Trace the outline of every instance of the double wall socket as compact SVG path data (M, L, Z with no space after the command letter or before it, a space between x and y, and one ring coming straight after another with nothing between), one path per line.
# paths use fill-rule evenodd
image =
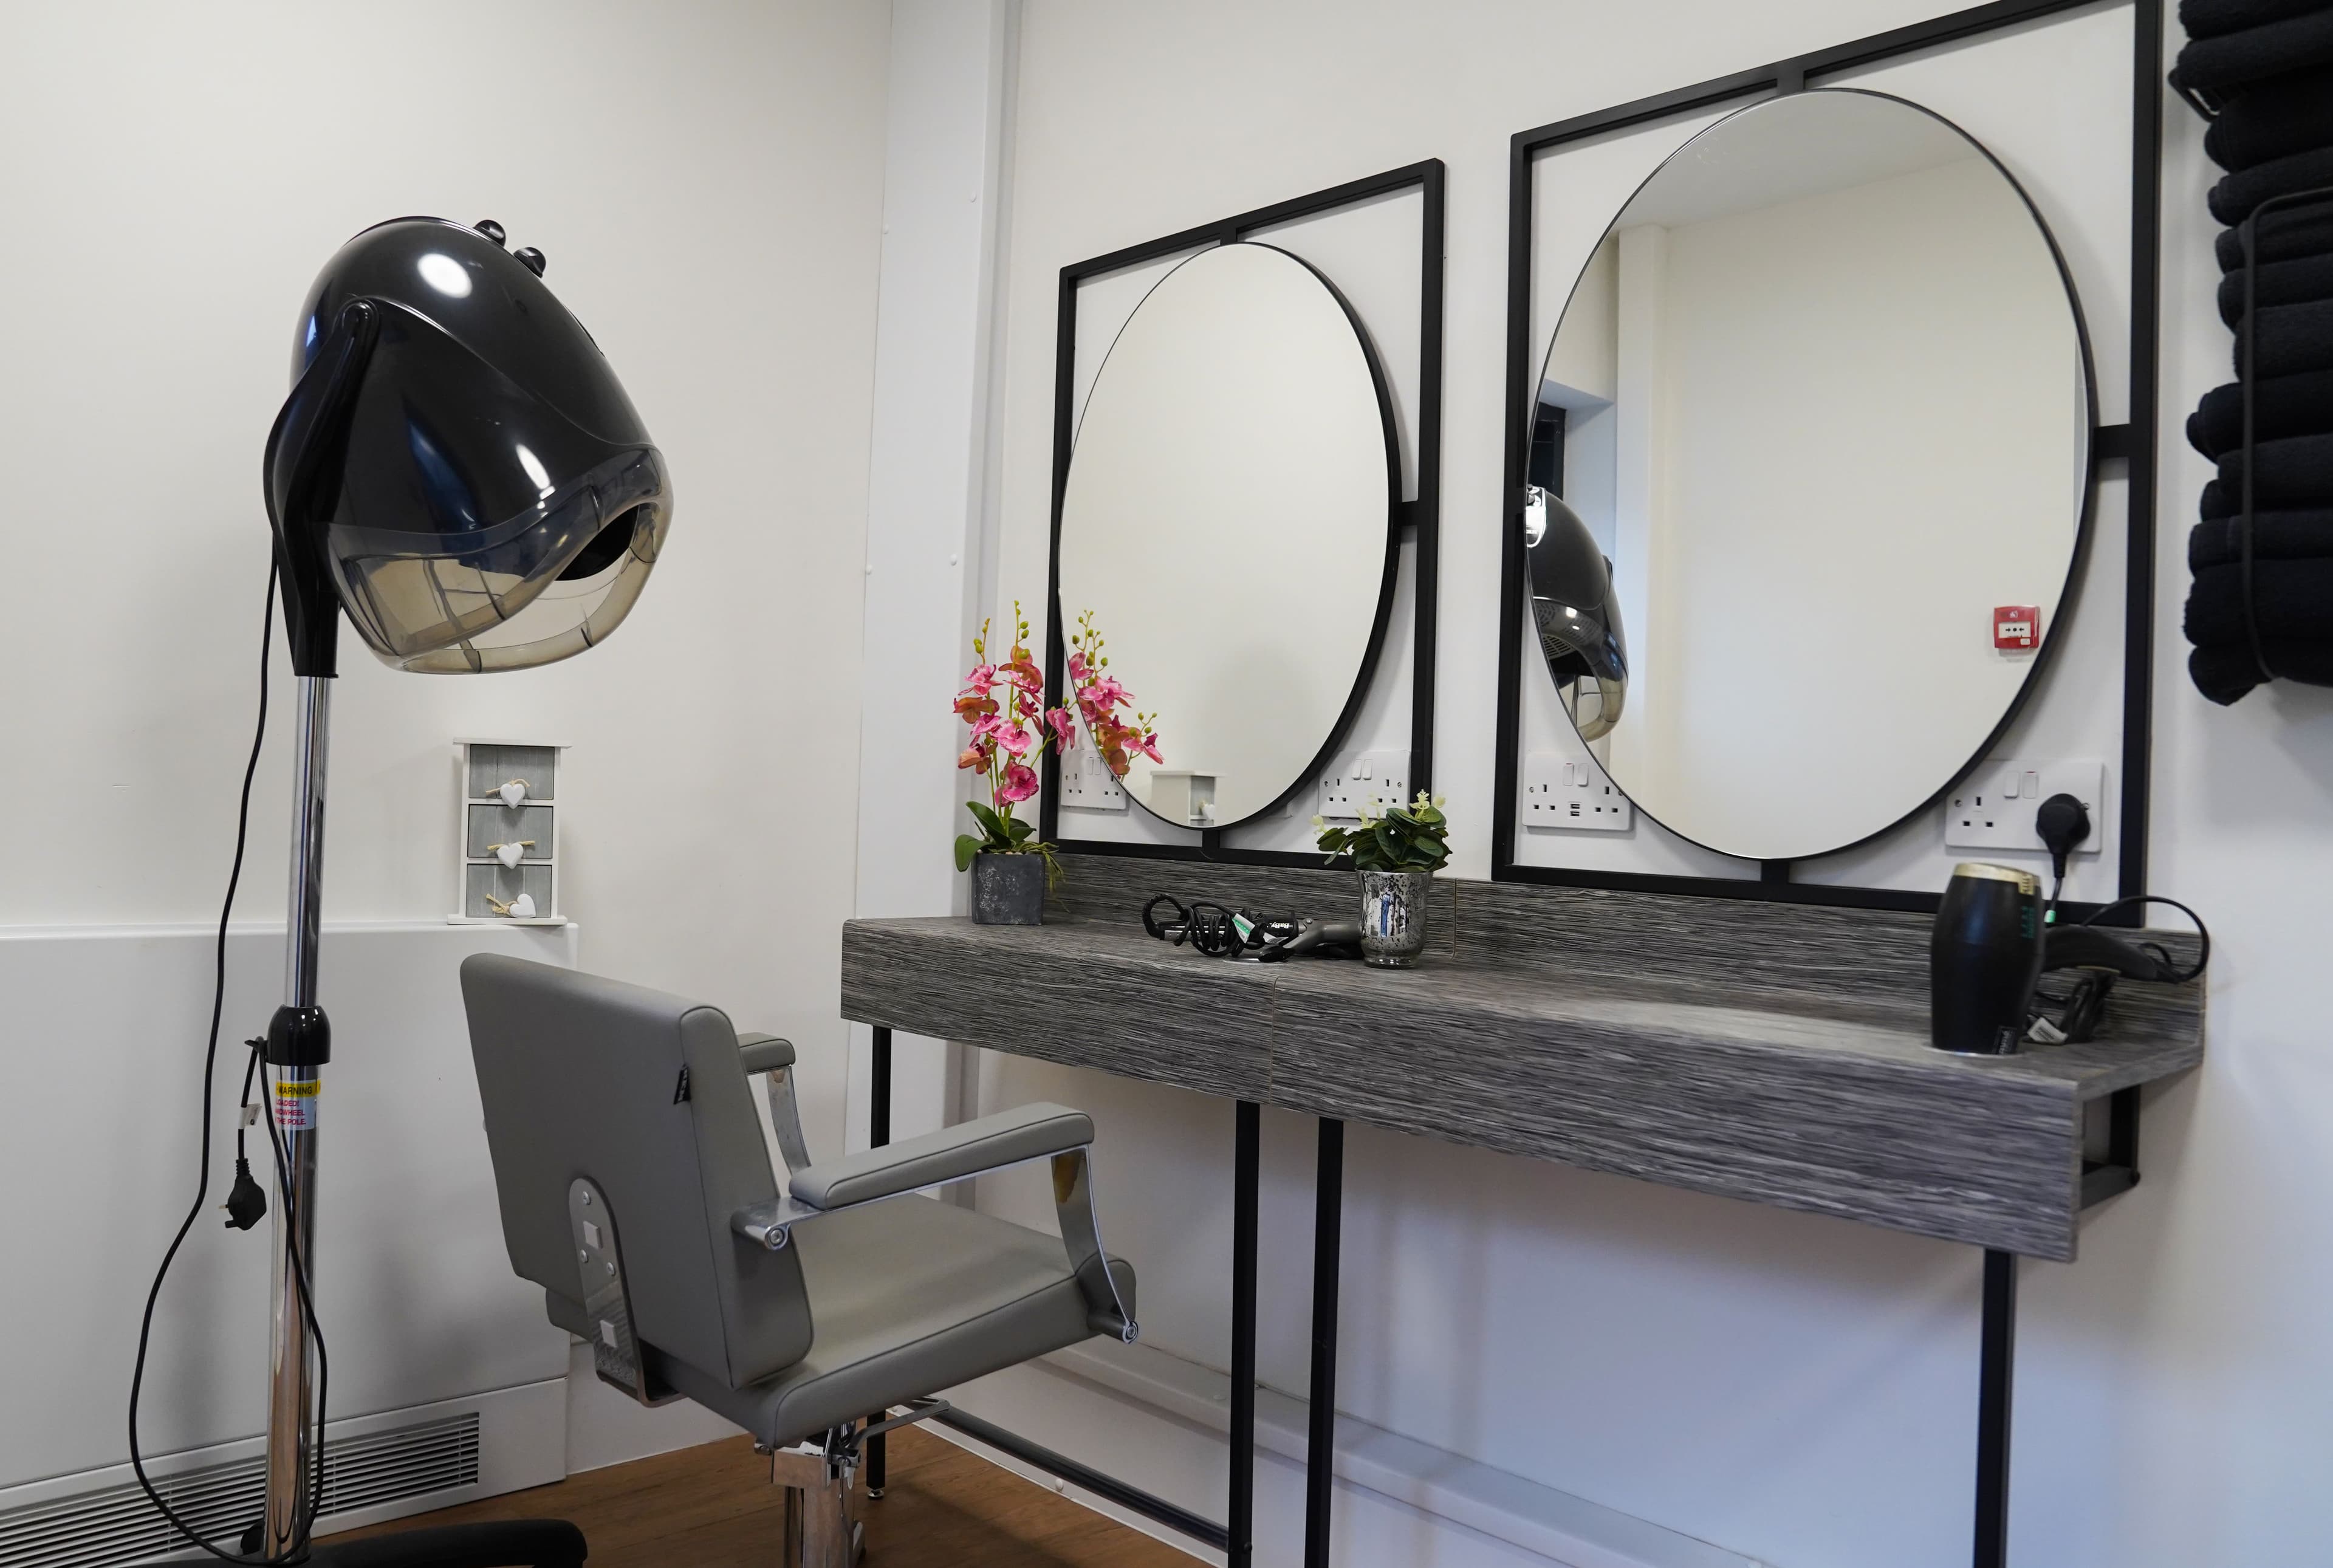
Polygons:
M2075 795L2088 810L2092 832L2075 850L2076 855L2096 855L2101 851L2104 830L2104 765L2098 761L2048 761L2003 757L1983 761L1947 794L1945 801L1944 843L1949 848L2047 853L2035 826L2040 803L2060 793Z
M1088 736L1080 729L1072 744L1060 753L1058 776L1063 807L1090 811L1125 812L1128 806L1122 787Z
M1559 753L1543 751L1530 753L1525 760L1519 818L1528 829L1602 832L1624 832L1633 825L1633 805L1592 761L1570 757Z
M1402 749L1382 749L1342 755L1327 764L1318 784L1318 814L1330 821L1359 821L1362 807L1376 800L1390 804L1407 803L1412 798L1408 784L1409 753Z

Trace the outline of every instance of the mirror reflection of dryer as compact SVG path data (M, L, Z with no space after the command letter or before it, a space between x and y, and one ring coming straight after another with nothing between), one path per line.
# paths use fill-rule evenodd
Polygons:
M1544 661L1590 755L1633 802L1674 833L1733 856L1783 861L1833 851L1886 830L1918 808L1975 758L2023 696L2035 657L1995 648L1995 606L2037 606L2044 641L2055 625L2084 527L2093 415L2088 352L2070 287L2050 236L2021 190L1980 145L1944 119L1906 101L1859 90L1819 90L1765 100L1714 121L1659 166L1615 217L1574 284L1542 367L1529 451L1524 531L1533 613Z

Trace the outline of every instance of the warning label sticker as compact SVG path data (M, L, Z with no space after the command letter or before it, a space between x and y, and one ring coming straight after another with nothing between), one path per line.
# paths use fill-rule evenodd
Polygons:
M282 1130L311 1130L316 1127L316 1102L321 1092L321 1082L317 1080L282 1080L274 1084L274 1122Z

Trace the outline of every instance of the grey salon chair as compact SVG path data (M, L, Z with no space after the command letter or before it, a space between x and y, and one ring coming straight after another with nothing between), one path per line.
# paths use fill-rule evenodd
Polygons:
M745 1429L772 1457L773 1481L787 1487L782 1560L788 1568L847 1568L861 1550L859 1466L868 1437L943 1408L931 1394L1098 1334L1136 1338L1134 1272L1102 1251L1091 1202L1089 1117L1060 1105L1035 1104L824 1164L808 1160L792 1087L792 1046L769 1035L737 1035L722 1011L635 986L499 956L474 956L462 964L462 982L506 1245L515 1272L544 1288L549 1318L592 1344L599 1376L646 1404L687 1397ZM917 1189L1036 1159L1050 1160L1061 1238L915 1195ZM746 1080L763 1074L788 1180L780 1186Z

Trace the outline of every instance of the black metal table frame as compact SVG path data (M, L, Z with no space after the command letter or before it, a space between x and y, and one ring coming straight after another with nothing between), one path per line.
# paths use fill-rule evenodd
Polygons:
M2157 438L2164 9L2161 0L2127 0L2133 17L2129 354L2127 423L2094 430L2091 496L2101 460L2120 458L2126 466L2127 502L2119 897L2145 891L2149 799ZM1503 606L1520 600L1524 569L1515 517L1522 511L1534 363L1530 332L1534 159L1563 144L1770 95L1800 92L1820 79L2098 5L2100 0L1996 0L1934 19L1519 132L1511 140L1506 373L1506 472L1502 498ZM1522 650L1519 619L1507 616L1501 640L1493 843L1493 880L1933 912L1937 895L1792 882L1789 862L1767 862L1757 880L1580 871L1520 865L1513 857ZM2017 1255L1990 1248L1984 1253L1974 1497L1973 1568L2006 1568ZM2098 1159L2086 1161L2081 1183L2085 1208L2137 1182L2138 1091L2119 1092L2102 1103Z
M1232 1363L1227 1520L1220 1523L965 1412L950 1409L933 1419L973 1438L1152 1522L1225 1553L1228 1568L1251 1568L1253 1534L1256 1323L1261 1108L1255 1101L1235 1101ZM1311 1376L1307 1457L1333 1455L1335 1351L1339 1259L1343 1123L1324 1118L1320 1124L1312 1313ZM1307 1464L1306 1568L1327 1568L1334 1463ZM869 1145L878 1147L889 1142L892 1089L892 1030L875 1024L872 1032ZM868 1486L878 1496L887 1477L884 1438L869 1442Z
M1415 499L1393 495L1387 572L1403 534L1414 540L1415 591L1409 781L1418 790L1432 788L1443 397L1445 169L1440 159L1428 159L1070 264L1061 271L1058 300L1046 663L1048 702L1061 696L1066 653L1058 579L1061 510L1074 438L1074 379L1079 289L1090 279L1211 245L1236 242L1292 222L1415 189L1420 194L1419 361L1414 457ZM939 1419L962 1432L1156 1523L1224 1552L1229 1568L1249 1568L1253 1553L1255 1327L1260 1105L1239 1100L1235 1111L1231 1470L1227 1522L1221 1525L984 1421L955 1411ZM1308 1456L1332 1453L1343 1123L1323 1118L1319 1131ZM1205 831L1193 844L1156 844L1061 840L1058 829L1058 756L1049 749L1042 762L1040 835L1065 851L1230 863L1312 866L1314 853L1244 850L1224 844L1220 830ZM1306 1568L1327 1568L1333 1464L1307 1466ZM870 1138L878 1144L889 1137L890 1031L876 1027ZM1383 598L1360 678L1321 755L1334 750L1358 711L1387 636L1390 591ZM870 1459L870 1486L880 1487L883 1463L878 1438ZM1291 791L1318 773L1317 762Z
M1228 1520L1221 1524L976 1417L954 1409L933 1418L973 1438L1127 1510L1225 1553L1228 1568L1251 1568L1253 1554L1260 1105L1236 1101ZM1320 1117L1318 1133L1304 1544L1304 1568L1329 1568L1334 1478L1336 1342L1339 1325L1344 1122ZM2004 1568L2007 1561L2018 1255L2005 1250L1985 1249L1983 1280L1974 1501L1973 1568ZM2139 1179L2140 1089L2131 1086L2096 1102L2081 1178L2081 1207L2085 1209L2135 1187ZM872 1026L869 1134L873 1147L889 1141L893 1052L890 1027ZM869 1443L869 1486L878 1496L885 1477L884 1438Z
M2143 890L2147 838L2156 442L2163 0L2128 0L2134 15L2129 409L2125 425L2098 428L2092 458L2126 462L2127 501L2120 892ZM1510 281L1509 392L1529 373L1528 276L1531 159L1544 148L1766 93L1800 91L1816 79L2098 5L2100 0L2000 0L1516 135L1512 152ZM1074 336L1076 285L1084 278L1409 185L1421 184L1427 194L1419 499L1409 507L1419 539L1419 658L1412 712L1421 732L1411 775L1423 784L1431 773L1432 638L1439 456L1443 167L1433 160L1062 269L1053 519L1056 531L1069 447L1069 347ZM1229 1568L1252 1568L1260 1105L1236 1101L1229 1507L1223 1525L974 1417L953 1411L937 1419L967 1436L1147 1520L1224 1552ZM1328 1568L1330 1542L1344 1124L1319 1118L1305 1517L1304 1568ZM1793 883L1780 864L1759 881L1551 871L1512 864L1512 781L1522 664L1512 625L1502 643L1493 878L1590 887L1933 910L1935 896ZM1974 1489L1973 1568L2006 1568L2018 1255L1987 1248L1983 1263ZM2095 1158L2085 1159L2080 1198L2085 1208L2137 1182L2139 1092L2133 1087L2100 1101ZM1250 863L1312 863L1312 857L1230 850L1210 834L1197 846L1077 843L1084 851ZM891 1029L875 1025L869 1140L889 1140ZM1511 407L1506 511L1519 505L1523 424ZM1057 603L1048 647L1049 678L1057 685L1061 652ZM1042 811L1048 838L1057 794L1049 754ZM1516 597L1520 562L1508 541L1504 603ZM879 1437L870 1444L869 1486L880 1489L885 1462Z

